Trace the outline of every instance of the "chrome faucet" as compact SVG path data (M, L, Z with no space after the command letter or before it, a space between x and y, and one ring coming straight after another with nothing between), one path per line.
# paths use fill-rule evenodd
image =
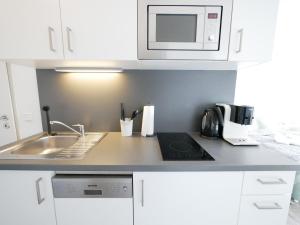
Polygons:
M79 132L74 129L71 127L67 125L62 122L58 121L50 121L50 125L58 124L63 126L76 133L80 135L81 136L85 136L85 132L84 125L78 124L73 125L71 126L78 127L79 127L80 132L79 130Z

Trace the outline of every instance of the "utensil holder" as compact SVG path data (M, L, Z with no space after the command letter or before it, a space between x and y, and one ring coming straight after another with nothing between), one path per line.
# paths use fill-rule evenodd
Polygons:
M120 119L121 135L124 136L132 136L133 122L134 121L129 118L126 118L125 121L121 120Z

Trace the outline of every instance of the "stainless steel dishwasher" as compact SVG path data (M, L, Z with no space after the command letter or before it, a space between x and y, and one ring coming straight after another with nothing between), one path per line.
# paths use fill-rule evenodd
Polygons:
M57 225L133 225L133 209L132 176L122 175L71 175L56 175L52 180L53 189L56 212L57 220Z

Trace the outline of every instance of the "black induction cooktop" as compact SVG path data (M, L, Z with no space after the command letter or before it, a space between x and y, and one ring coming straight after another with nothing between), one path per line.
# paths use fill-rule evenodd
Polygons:
M161 151L163 158L164 161L214 161L214 158L201 147L191 136L186 133L158 133L157 135Z

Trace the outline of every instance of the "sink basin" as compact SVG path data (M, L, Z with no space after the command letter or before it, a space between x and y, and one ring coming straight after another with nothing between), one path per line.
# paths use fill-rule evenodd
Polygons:
M79 137L75 136L45 136L47 137L42 137L38 139L24 145L22 145L16 149L15 149L10 153L12 154L23 155L46 155L56 153L72 145L77 141L78 141Z
M105 137L106 133L87 133L84 137L80 136L80 137L73 134L71 135L66 135L48 136L45 134L34 137L27 139L25 139L7 146L0 148L0 159L82 159L88 151L92 148Z

